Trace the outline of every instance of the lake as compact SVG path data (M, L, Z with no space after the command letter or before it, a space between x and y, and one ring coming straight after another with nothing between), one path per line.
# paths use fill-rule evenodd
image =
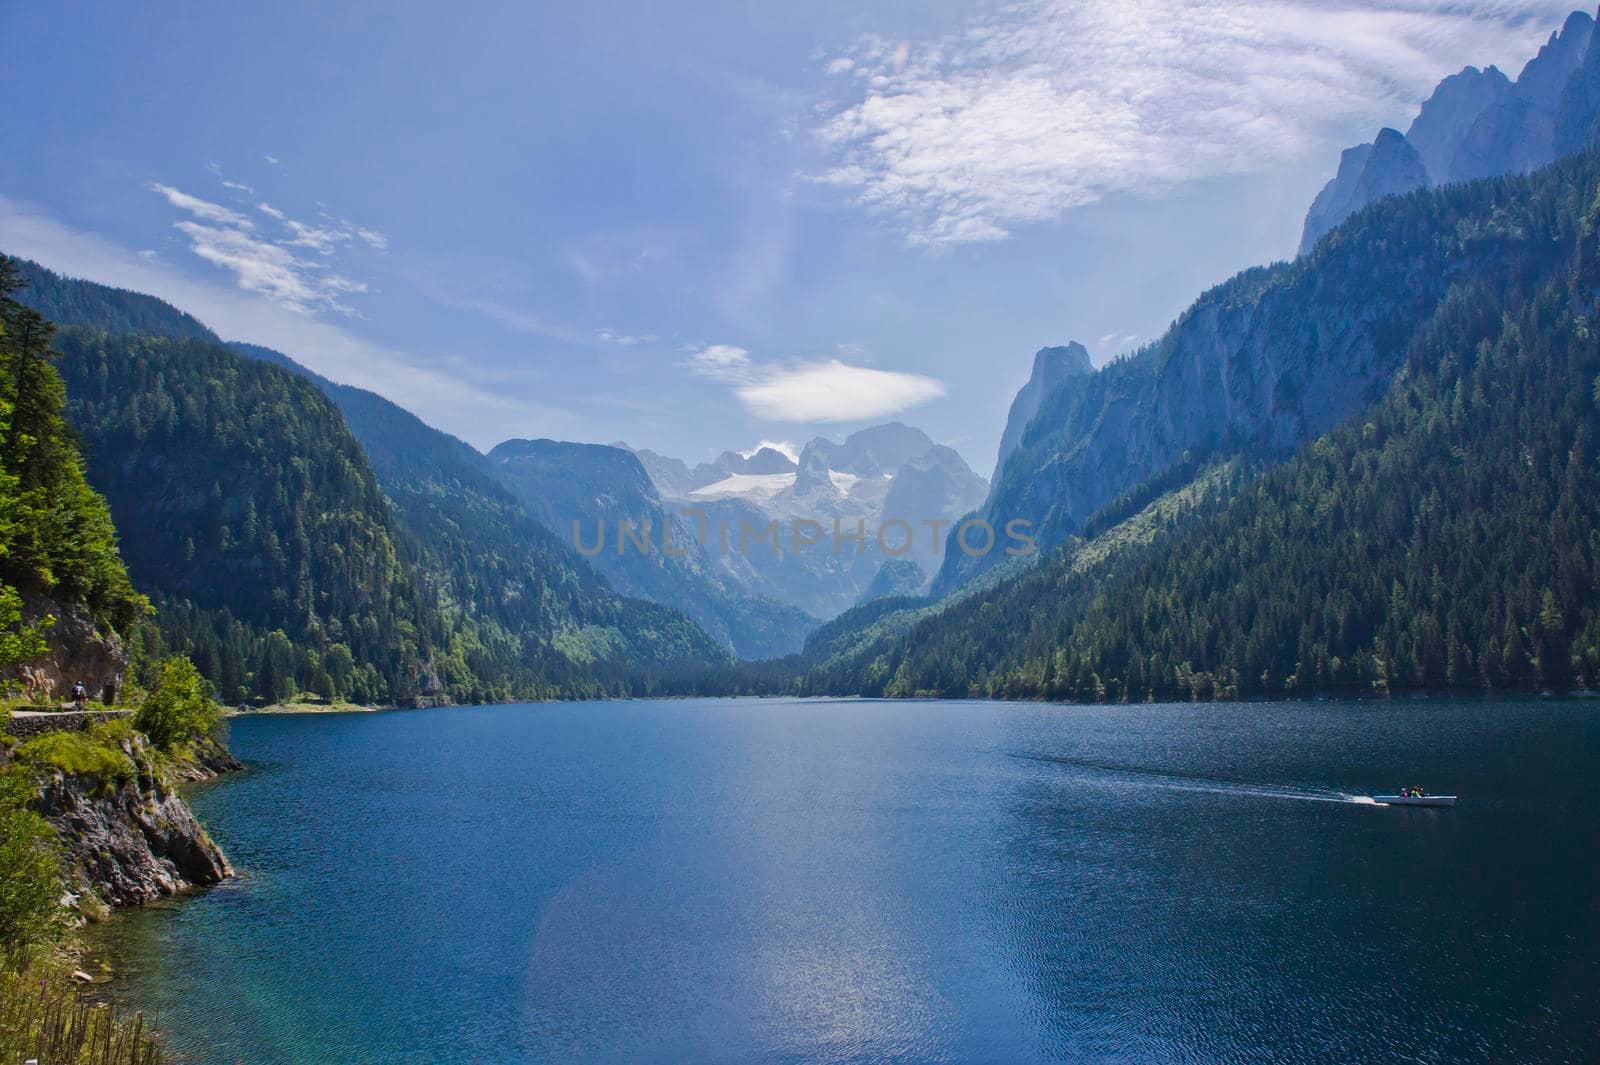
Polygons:
M186 1062L507 1062L1582 1061L1600 1057L1600 703L1447 701L1078 707L959 702L695 700L556 704L344 715L253 716L232 721L232 746L252 770L195 792L194 804L242 875L207 894L121 916L97 930L122 965L112 993L153 1013ZM1383 808L1359 799L1412 783L1463 797L1455 810Z

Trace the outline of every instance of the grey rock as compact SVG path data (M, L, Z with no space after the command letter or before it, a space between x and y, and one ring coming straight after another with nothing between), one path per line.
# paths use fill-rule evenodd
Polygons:
M1403 194L1429 185L1428 170L1419 154L1398 131L1385 127L1371 145L1358 146L1343 153L1338 174L1319 194L1308 213L1300 245L1300 255L1308 254L1320 239L1355 212L1388 196Z
M1461 71L1442 80L1433 93L1422 105L1420 112L1407 131L1405 137L1422 158L1431 180L1436 184L1449 180L1453 163L1462 143L1478 118L1489 108L1508 99L1513 91L1510 80L1493 65L1482 71L1470 65Z
M1006 460L1020 444L1026 427L1032 420L1044 398L1070 377L1093 373L1094 368L1087 349L1080 342L1072 341L1066 345L1041 348L1035 355L1029 379L1019 391L1011 404L999 447L996 465L991 482L998 480Z
M92 890L111 905L139 905L195 887L215 884L234 875L230 863L195 817L175 787L164 779L144 738L136 734L123 741L122 748L135 766L133 779L118 783L53 771L43 774L33 807L51 823L61 838L71 878L79 891Z

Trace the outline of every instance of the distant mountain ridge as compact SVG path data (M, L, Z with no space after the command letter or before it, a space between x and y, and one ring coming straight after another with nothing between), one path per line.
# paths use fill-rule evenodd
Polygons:
M1578 148L1597 112L1597 101L1566 92L1590 54L1596 20L1586 12L1574 11L1526 65L1514 83L1495 67L1468 67L1442 80L1425 102L1406 133L1384 128L1374 142L1345 150L1335 177L1320 192L1307 214L1298 254L1306 255L1323 236L1356 211L1383 198L1421 188L1513 173L1526 173ZM1558 127L1582 127L1584 136L1558 138Z
M686 463L643 450L636 454L670 509L703 513L711 529L728 528L736 535L742 523L760 527L774 521L780 523L782 544L777 552L736 553L714 559L738 587L796 605L818 617L831 617L855 604L878 577L884 565L903 556L920 573L936 568L944 539L924 522L953 522L981 503L989 486L953 449L937 444L922 431L897 421L853 431L843 441L817 437L803 446L797 462L772 448L725 452L713 463L702 463L691 472ZM864 529L865 543L860 551L850 544L835 552L832 541L834 522L846 537ZM796 526L823 537L821 544L797 546L794 541ZM891 566L901 588L912 569ZM885 530L884 546L878 545L878 530Z
M506 440L487 455L488 468L539 523L586 555L587 561L625 593L682 610L714 638L745 658L771 658L797 650L816 621L802 610L741 589L713 559L715 549L702 544L694 524L665 507L654 483L638 457L623 448L548 440ZM651 543L648 551L619 541L619 521ZM663 550L663 529L671 536L672 555Z

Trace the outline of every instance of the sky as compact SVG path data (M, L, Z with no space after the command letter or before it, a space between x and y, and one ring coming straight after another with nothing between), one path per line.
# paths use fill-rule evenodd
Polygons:
M331 378L378 391L482 450L517 436L626 443L697 461L764 441L792 446L895 418L923 428L988 475L1008 407L1039 347L1080 340L1099 364L1156 338L1196 295L1241 269L1293 255L1306 208L1346 147L1408 121L1437 80L1465 65L1498 64L1513 77L1571 8L1536 0L1403 0L1392 2L1041 0L987 4L927 2L466 4L37 4L0 0L0 76L7 150L0 154L0 248L71 275L152 293L191 311L226 338L268 344Z

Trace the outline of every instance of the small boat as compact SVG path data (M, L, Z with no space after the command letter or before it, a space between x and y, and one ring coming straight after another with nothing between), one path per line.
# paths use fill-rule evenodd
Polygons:
M1452 807L1456 805L1457 796L1450 795L1403 796L1399 795L1376 795L1372 797L1376 803L1384 805L1437 807Z

